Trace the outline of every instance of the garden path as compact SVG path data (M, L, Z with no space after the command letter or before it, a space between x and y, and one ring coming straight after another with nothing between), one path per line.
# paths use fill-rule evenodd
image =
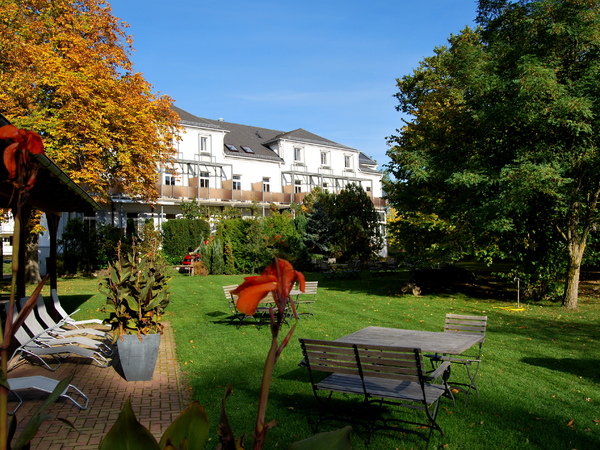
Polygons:
M152 381L127 382L112 366L105 368L79 361L74 357L63 363L56 372L51 372L38 365L24 363L9 372L9 378L21 376L41 375L57 379L63 379L71 373L75 374L72 383L85 393L90 400L88 409L83 411L79 409L68 400L60 399L46 411L52 416L67 419L75 425L77 432L59 421L50 419L43 423L32 443L31 448L54 450L76 449L81 450L96 450L102 438L114 424L126 399L131 396L132 406L138 420L153 433L158 440L171 422L179 415L185 402L183 397L185 393L178 362L176 357L173 331L169 323L165 323L165 331L161 340L158 360ZM19 392L24 402L16 414L20 424L26 422L46 398L47 394L32 390ZM17 403L9 400L9 410L13 409Z

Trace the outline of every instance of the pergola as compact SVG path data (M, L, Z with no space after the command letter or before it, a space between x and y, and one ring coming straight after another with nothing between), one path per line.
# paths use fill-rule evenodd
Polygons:
M92 214L101 207L79 186L75 183L55 164L45 155L31 155L40 165L35 186L30 190L27 202L22 208L23 218L23 223L27 223L33 210L39 210L46 214L50 237L50 254L47 271L50 276L50 287L56 290L57 284L56 262L57 258L57 234L59 222L62 212L79 212ZM0 208L12 209L16 213L16 197L13 192L13 186L7 181L8 173L4 165L0 161ZM25 246L21 245L19 249L19 267L17 277L17 299L26 295L25 282ZM20 242L26 242L26 227L22 226ZM0 127L10 123L5 117L0 114ZM0 149L3 153L9 142L0 140Z

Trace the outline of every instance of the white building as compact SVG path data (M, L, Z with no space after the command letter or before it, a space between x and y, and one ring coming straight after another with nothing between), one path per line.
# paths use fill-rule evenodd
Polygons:
M180 202L195 199L202 205L220 208L231 206L242 209L246 213L253 202L267 212L271 203L282 209L288 208L293 203L300 203L305 195L318 186L330 192L337 193L350 183L361 185L373 201L376 208L382 212L382 222L385 222L384 211L385 203L382 197L381 173L377 169L377 163L358 150L334 142L302 129L287 132L197 117L174 106L181 119L184 131L177 145L177 161L175 170L159 169L158 185L159 199L152 208L147 204L117 193L112 196L113 206L107 213L111 215L113 224L125 228L127 218L139 219L154 218L158 226L164 220L175 218L181 213Z

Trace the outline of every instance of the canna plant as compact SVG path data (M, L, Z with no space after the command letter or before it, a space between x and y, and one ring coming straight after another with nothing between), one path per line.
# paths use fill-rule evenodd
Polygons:
M117 252L117 259L108 266L108 275L100 284L100 292L106 295L107 299L102 311L110 315L103 322L110 325L113 332L113 343L123 334L136 334L141 335L162 333L163 327L161 322L163 313L169 302L170 293L168 284L171 278L167 278L165 274L166 268L162 262L156 258L156 251L151 251L142 256L134 244L131 253L123 255L119 244Z

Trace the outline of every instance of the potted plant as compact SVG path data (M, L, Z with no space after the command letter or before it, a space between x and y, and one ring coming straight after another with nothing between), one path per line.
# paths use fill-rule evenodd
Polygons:
M113 342L117 343L118 354L123 373L127 381L143 381L152 379L163 327L161 322L163 313L169 302L170 293L168 284L171 279L166 277L166 265L156 257L156 248L142 255L134 244L130 253L123 255L119 244L116 261L109 264L107 277L100 283L100 291L108 297L102 311L110 315L103 322L110 325L113 333Z

